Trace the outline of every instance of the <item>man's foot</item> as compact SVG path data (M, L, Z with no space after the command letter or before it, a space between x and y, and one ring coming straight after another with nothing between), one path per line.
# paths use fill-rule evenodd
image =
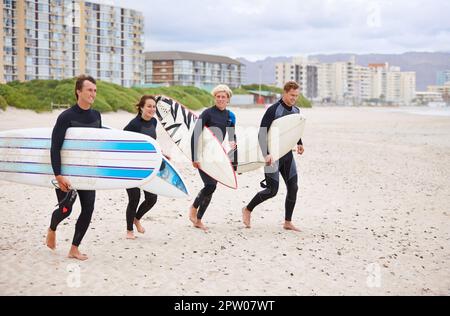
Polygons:
M285 221L285 223L283 227L286 231L287 230L298 232L301 232L301 230L295 227L292 223L293 222Z
M195 227L197 220L197 212L198 210L192 206L191 206L189 210L189 217L190 221L194 224Z
M136 238L136 236L135 236L133 231L127 231L126 239L131 240L135 240Z
M68 258L75 259L82 261L84 261L88 259L88 256L85 254L81 254L77 246L72 246L68 255Z
M134 225L135 225L138 232L142 234L146 233L145 232L145 229L141 224L139 220L135 219L134 221Z
M197 228L198 228L206 232L208 231L208 228L202 223L200 219L196 219L195 224L194 222L194 227Z
M251 228L251 212L246 208L248 207L244 207L242 210L242 214L243 222L246 228Z
M54 231L49 228L48 231L47 235L46 240L47 247L53 250L57 249L56 248L56 232Z

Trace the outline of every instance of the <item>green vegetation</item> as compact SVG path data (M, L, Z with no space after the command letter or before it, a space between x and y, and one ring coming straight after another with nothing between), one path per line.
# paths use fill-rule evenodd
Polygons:
M133 112L134 106L143 94L165 95L175 99L190 108L196 110L212 104L213 100L212 96L207 92L194 87L172 87L150 88L125 88L115 84L98 81L97 86L98 93L93 108L103 112L123 110ZM60 104L75 104L76 101L74 91L75 79L59 80L35 80L23 83L13 82L6 84L0 84L0 108L6 108L7 104L17 108L33 110L37 112L51 111L51 103Z
M260 84L254 84L250 85L245 85L240 88L232 90L235 95L249 94L249 91L259 91L260 86L258 85ZM298 98L297 105L298 106L302 108L311 108L312 106L312 102L302 95ZM283 89L277 87L265 85L261 85L261 90L264 91L269 91L280 95L283 93Z
M7 103L4 97L0 95L0 109L1 109L5 110L7 106Z
M276 93L281 94L283 93L283 89L274 86L262 85L261 86L261 90L264 91L268 91ZM259 84L254 84L250 85L245 85L241 88L249 91L253 90L254 91L258 91L259 89Z
M164 95L172 98L180 102L185 105L191 109L196 110L200 109L206 106L210 106L214 103L213 98L210 93L200 89L194 87L175 86L171 87L145 88L132 88L136 91L141 94L145 94Z

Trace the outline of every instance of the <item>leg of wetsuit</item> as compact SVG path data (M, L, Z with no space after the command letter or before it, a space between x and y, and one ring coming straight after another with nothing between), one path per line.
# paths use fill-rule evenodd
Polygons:
M77 191L80 198L81 208L81 213L77 221L76 225L75 232L72 245L77 247L80 245L83 238L90 224L90 223L94 209L96 192L94 191Z
M145 199L141 204L136 215L136 219L139 220L156 204L157 200L157 195L153 194L149 192L144 191Z
M57 226L65 219L70 216L70 215L72 211L72 205L68 206L70 207L59 207L53 212L51 220L50 228L53 232L57 230ZM62 203L60 202L63 201L67 194L59 189L55 190L57 196L58 202L58 203Z
M267 187L265 190L261 191L255 195L255 196L247 206L247 209L251 212L253 211L255 207L264 202L276 196L278 192L279 184L279 173L278 171L274 173L265 173L265 176Z
M196 199L193 204L194 208L198 209L197 215L197 219L202 219L211 201L213 193L215 192L217 185L217 181L212 178L205 173L201 170L199 170L200 175L203 182L205 186L199 193Z
M297 198L298 186L298 178L296 166L294 158L291 152L290 154L284 157L280 172L286 185L287 189L287 194L285 204L285 221L292 221L292 217L296 202Z
M140 199L140 190L141 189L137 188L126 189L128 196L129 200L126 212L127 230L129 231L133 231L133 228L134 220L136 217L136 211L138 207Z

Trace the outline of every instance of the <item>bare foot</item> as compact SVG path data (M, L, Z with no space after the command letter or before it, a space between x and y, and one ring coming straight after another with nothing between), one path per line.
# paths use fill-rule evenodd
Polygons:
M126 239L131 240L135 240L136 238L136 236L135 236L133 231L127 231Z
M289 230L297 232L301 232L301 230L295 227L292 223L293 222L285 221L285 223L283 227L285 230Z
M195 225L197 221L197 212L198 210L192 206L191 206L189 210L189 218L191 222Z
M246 208L248 207L244 207L242 210L242 212L243 222L246 228L251 228L251 212Z
M134 225L135 225L138 232L142 234L146 233L145 232L145 229L141 224L139 220L135 219L134 221Z
M88 259L87 255L85 254L81 254L78 248L78 247L72 245L72 246L69 253L68 258L75 259L82 261L84 261Z
M53 250L57 249L56 248L56 232L52 230L49 227L46 240L47 247Z
M208 228L202 223L200 219L197 219L194 224L194 227L198 228L206 232L208 231Z

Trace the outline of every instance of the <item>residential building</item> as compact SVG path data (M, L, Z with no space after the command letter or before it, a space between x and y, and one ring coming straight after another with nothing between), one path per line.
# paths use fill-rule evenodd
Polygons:
M314 99L318 97L318 68L315 64L304 57L295 57L291 63L278 63L276 66L276 77L277 87L283 88L285 83L289 81L296 81L300 86L300 92L305 96L310 99Z
M450 82L450 70L443 70L445 71L441 71L437 72L437 80L436 85L439 86L444 86L445 84Z
M2 58L0 65L0 81L7 82L15 80L24 81L39 79L60 79L76 77L81 74L89 74L98 79L129 87L133 85L141 84L143 77L143 35L144 21L142 13L136 11L114 6L78 0L37 0L33 1L19 0L2 0L0 4L0 18L4 22L0 30L0 51Z
M184 86L194 86L209 89L219 84L225 84L232 88L236 88L242 85L245 70L245 66L238 61L228 57L195 53L175 51L161 51L157 52L145 52L145 84L165 84L171 86L177 85Z

